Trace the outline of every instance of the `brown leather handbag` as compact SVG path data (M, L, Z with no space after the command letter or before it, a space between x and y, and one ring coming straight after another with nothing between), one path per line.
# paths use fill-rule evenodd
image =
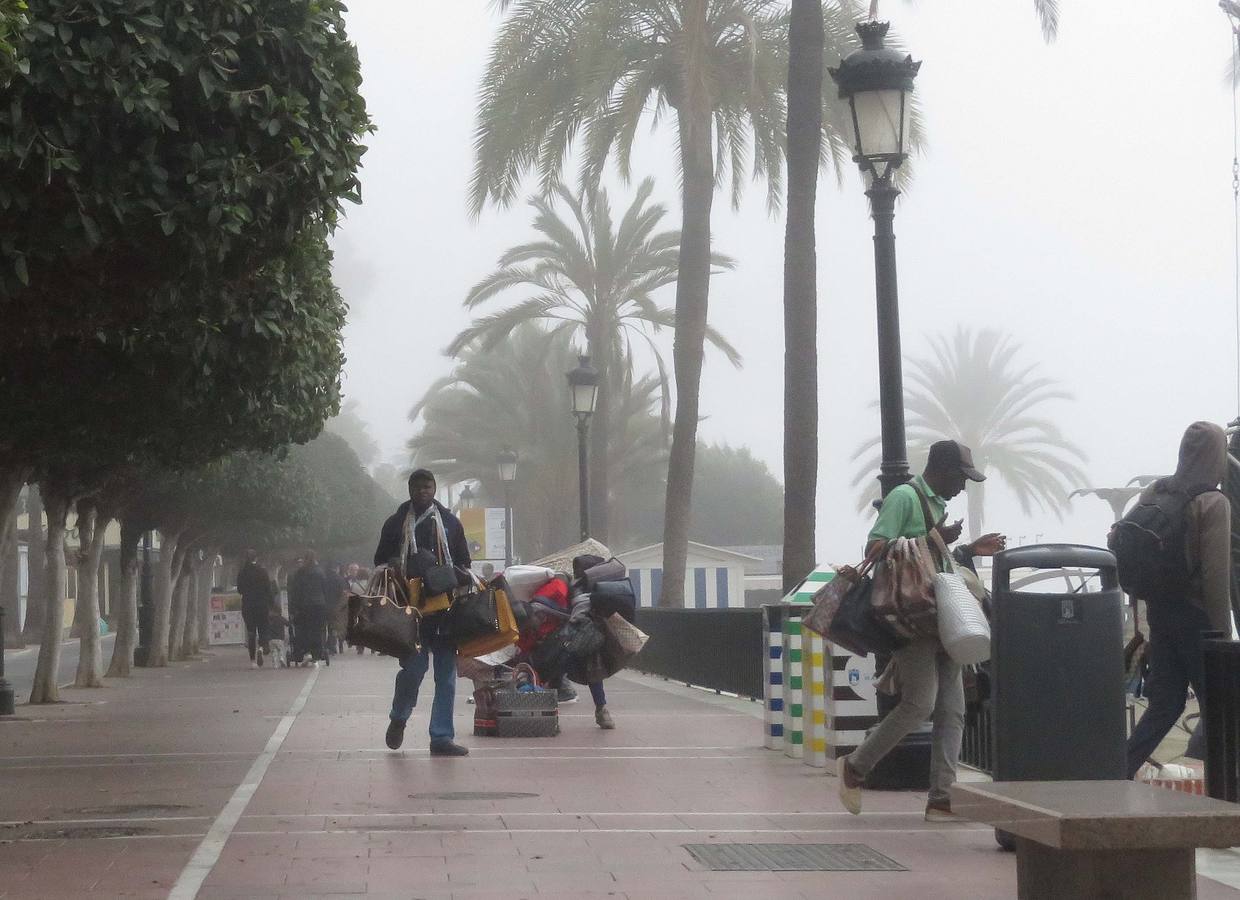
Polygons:
M388 567L381 567L372 578L365 595L350 594L348 601L348 620L346 639L350 645L368 648L382 654L402 658L421 650L420 629L422 615L410 601L404 579Z

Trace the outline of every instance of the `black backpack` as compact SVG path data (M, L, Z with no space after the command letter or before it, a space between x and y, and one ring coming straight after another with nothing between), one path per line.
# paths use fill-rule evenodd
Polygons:
M1175 489L1159 484L1147 501L1140 502L1113 527L1108 538L1108 546L1116 556L1120 585L1127 594L1149 602L1186 601L1191 587L1191 579L1186 556L1187 507L1196 496L1218 489L1212 486L1199 486L1187 489Z

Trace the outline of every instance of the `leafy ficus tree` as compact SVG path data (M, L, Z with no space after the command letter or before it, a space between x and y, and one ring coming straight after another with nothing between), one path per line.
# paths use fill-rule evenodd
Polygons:
M0 521L11 513L16 484L67 446L88 446L111 464L143 461L145 451L200 461L211 456L175 412L230 411L229 423L272 416L299 419L290 435L273 426L258 444L265 447L313 435L322 416L334 411L339 362L338 328L331 348L335 361L317 372L322 341L306 348L289 335L305 329L331 330L335 312L318 305L307 322L296 290L276 290L288 302L264 315L249 315L254 279L297 281L287 254L298 241L319 242L344 200L356 199L361 140L370 127L361 96L357 55L343 28L343 6L334 0L223 0L209 4L172 0L42 0L16 35L21 54L0 119L0 332ZM255 333L286 342L282 382L250 378L263 367L252 358L236 373L233 340ZM212 379L223 371L240 393L221 390ZM314 264L309 251L292 263ZM55 695L54 668L44 673Z

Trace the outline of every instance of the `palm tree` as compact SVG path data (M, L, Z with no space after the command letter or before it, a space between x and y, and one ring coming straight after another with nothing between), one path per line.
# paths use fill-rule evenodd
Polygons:
M528 294L524 300L475 321L455 338L447 352L454 356L477 340L487 349L495 348L521 323L544 320L555 324L555 331L582 337L601 378L591 442L591 507L597 514L596 538L608 541L611 379L626 376L616 370L618 362L632 360L632 337L645 341L653 352L660 373L666 419L669 407L665 362L653 335L674 324L674 311L659 305L651 295L676 279L680 241L679 231L658 230L667 208L649 202L654 182L645 178L617 226L614 222L606 190L574 194L562 185L553 186L552 195L530 199L538 239L511 248L500 257L498 268L471 289L464 303L472 311L503 293L518 289ZM736 350L710 327L706 337L739 367L741 359ZM719 269L733 267L731 258L713 253L711 262ZM560 206L571 215L562 216Z
M492 498L503 496L494 458L506 446L519 454L518 480L513 493L516 546L522 558L533 559L577 541L576 437L564 374L576 361L568 334L546 331L530 321L516 326L507 340L490 349L478 341L463 349L460 362L452 373L433 385L410 413L411 420L421 420L421 428L409 442L414 464L431 466L442 485L470 480L480 482L484 494ZM619 373L608 415L613 452L611 474L620 504L635 480L662 466L664 443L658 415L659 387L657 378L632 379L627 358L622 358L615 369Z
M1009 337L993 330L971 331L961 327L951 336L932 338L933 358L912 360L905 393L910 461L923 464L931 442L943 439L956 439L972 449L976 466L985 473L994 472L1014 491L1024 513L1029 514L1035 504L1060 516L1067 509L1068 491L1086 480L1081 465L1086 455L1062 434L1056 424L1039 411L1048 401L1072 399L1053 379L1037 375L1037 366L1017 363L1020 346ZM879 494L872 480L879 463L877 437L859 446L852 459L865 460L851 483L861 489L857 508L864 511ZM974 538L983 532L985 495L984 484L968 484L969 532Z
M710 277L710 224L714 190L730 176L734 206L739 200L748 172L766 178L771 207L779 205L784 140L788 11L782 0L498 0L499 9L512 11L500 30L482 85L475 141L476 163L471 193L471 208L476 215L488 201L511 203L527 170L534 169L547 189L559 179L567 154L580 149L583 183L595 186L614 151L622 177L628 177L633 138L646 114L675 116L681 173L682 235L676 291L674 367L677 398L667 486L663 602L672 607L682 603ZM824 52L834 60L854 44L852 2L825 6L829 35ZM827 92L823 129L823 161L836 161L849 155L837 124L845 121L834 91Z
M782 581L785 593L792 590L816 564L816 499L818 478L817 309L815 207L822 127L824 17L820 0L793 0L790 13L787 130L788 193L784 266L784 504Z

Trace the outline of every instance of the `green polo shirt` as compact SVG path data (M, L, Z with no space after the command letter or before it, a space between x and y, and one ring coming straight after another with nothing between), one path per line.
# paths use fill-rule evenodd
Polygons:
M889 541L901 537L914 538L926 535L930 527L943 519L946 511L946 502L933 491L921 475L913 477L911 484L903 484L893 489L883 501L876 521L869 535L867 543L877 540ZM934 521L929 523L925 522L921 501L912 485L916 485L924 494Z

